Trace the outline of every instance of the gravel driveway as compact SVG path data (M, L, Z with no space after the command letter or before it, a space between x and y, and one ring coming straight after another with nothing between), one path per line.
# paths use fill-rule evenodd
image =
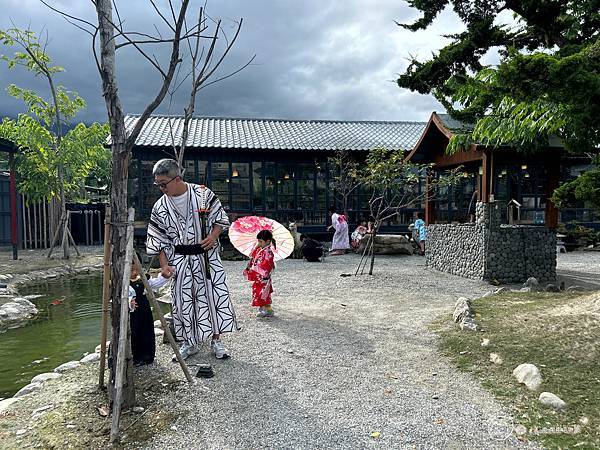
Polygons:
M224 341L234 356L227 361L215 361L206 349L190 359L190 364L208 361L214 364L216 377L177 390L159 407L179 409L182 414L169 433L160 435L150 444L150 448L433 448L510 448L527 446L510 435L511 426L505 412L473 378L456 370L435 351L435 336L427 330L428 323L440 314L450 314L457 296L478 297L491 288L485 283L427 270L421 257L377 257L374 277L340 277L342 273L353 273L359 259L355 254L327 258L323 264L290 259L279 263L274 276L276 318L257 319L249 301L251 287L241 276L243 262L224 262L242 331L224 336ZM158 364L181 378L178 366L168 362L167 346L161 346ZM380 432L379 438L371 437L372 432Z

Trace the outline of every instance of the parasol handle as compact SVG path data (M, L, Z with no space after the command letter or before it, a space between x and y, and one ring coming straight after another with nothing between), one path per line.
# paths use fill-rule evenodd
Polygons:
M206 216L209 210L205 209L198 209L201 225L201 236L202 240L205 239L208 234L207 231ZM209 258L208 251L203 251L207 279L211 279L210 263Z

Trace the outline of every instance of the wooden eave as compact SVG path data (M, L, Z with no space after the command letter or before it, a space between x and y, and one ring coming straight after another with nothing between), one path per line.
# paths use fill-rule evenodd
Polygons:
M472 144L468 151L463 148L451 155L446 154L446 148L450 139L454 136L454 132L445 126L441 118L433 111L424 131L413 149L406 158L407 162L413 160L414 156L419 153L423 153L424 159L418 163L433 163L437 167L448 167L481 160L483 157L484 151L483 147L477 144Z

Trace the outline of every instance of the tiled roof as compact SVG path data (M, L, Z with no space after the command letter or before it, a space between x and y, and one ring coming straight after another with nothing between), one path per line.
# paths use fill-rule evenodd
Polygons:
M340 121L252 119L230 118L196 117L190 121L188 147L207 148L221 148L303 150L370 150L377 147L384 147L391 150L401 149L410 151L424 130L426 123L411 122ZM153 116L148 119L136 141L136 146L171 146L171 128L177 145L181 142L181 132L183 125L183 118L174 116ZM138 120L138 116L127 116L125 120L126 127L129 132Z
M468 131L472 131L474 128L474 124L461 121L453 118L448 114L442 114L436 113L437 115L442 121L446 127L451 131L455 132Z

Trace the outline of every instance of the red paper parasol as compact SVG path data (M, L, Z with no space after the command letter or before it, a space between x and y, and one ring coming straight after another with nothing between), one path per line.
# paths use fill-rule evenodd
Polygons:
M273 251L276 261L284 259L290 255L294 249L294 239L288 230L281 224L274 220L265 217L255 216L246 216L238 219L232 224L228 232L230 241L234 247L244 255L249 256L256 245L256 237L259 231L263 230L267 230L271 231L276 242L276 247Z

